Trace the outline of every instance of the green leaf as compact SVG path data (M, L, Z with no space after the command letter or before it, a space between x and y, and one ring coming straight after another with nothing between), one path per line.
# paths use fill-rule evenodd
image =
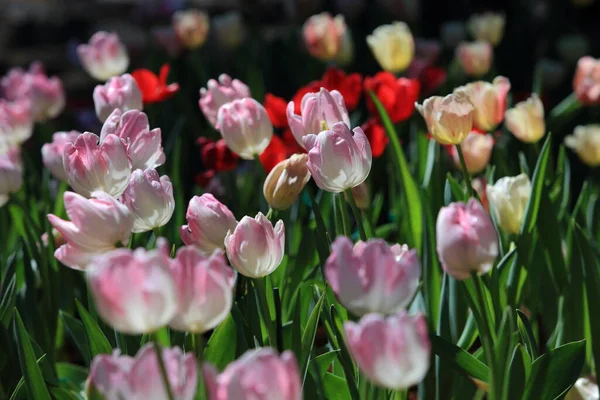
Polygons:
M523 346L521 344L517 344L513 352L509 369L509 375L507 380L505 380L505 388L508 388L504 392L503 396L506 400L520 396L524 391L525 387L525 383L527 379L530 367L529 357L526 353Z
M520 310L516 310L518 317L517 324L520 336L530 358L532 362L537 359L539 354L538 349L537 343L530 323L526 315Z
M325 395L328 400L347 400L352 398L348 388L348 384L344 379L340 377L330 373L326 373L323 379L323 387Z
M535 226L539 211L544 182L546 178L547 168L550 153L551 141L552 136L549 132L543 146L534 171L532 181L532 191L525 212L521 229L521 236L525 233L531 233Z
M336 360L338 356L339 350L333 350L313 358L312 358L310 362L316 364L318 370L321 377L324 377L328 371L332 363Z
M204 358L217 368L217 369L222 370L232 361L236 359L237 343L237 328L231 313L213 332L208 341L204 353Z
M83 388L88 377L89 373L88 369L74 364L63 362L57 362L56 365L56 370L59 378L62 382L66 382L75 387Z
M69 336L74 343L78 349L83 358L86 365L90 365L91 359L91 354L87 337L85 329L82 323L66 312L61 310L59 315Z
M302 357L300 360L300 372L304 380L308 370L308 363L310 358L319 319L321 312L322 306L326 293L323 292L312 311L302 334L301 345L302 350L301 353Z
M467 375L485 383L489 382L490 369L486 365L464 350L459 347L436 335L432 335L431 338L432 349L435 354L441 358L454 364L459 371Z
M460 183L457 182L451 174L449 171L447 174L446 186L450 188L450 191L455 202L456 201L464 201L465 199L465 192L463 188Z
M77 298L75 300L76 306L81 320L83 324L88 341L91 357L92 358L99 354L112 354L112 346L94 319Z

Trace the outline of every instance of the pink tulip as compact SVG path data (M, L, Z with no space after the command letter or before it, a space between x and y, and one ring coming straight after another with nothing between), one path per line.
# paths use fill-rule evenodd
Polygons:
M155 250L147 251L141 247L133 251L129 249L119 249L94 257L86 271L86 275L89 287L92 293L98 312L105 322L119 331L131 334L137 334L150 333L168 324L177 311L176 287L170 271L170 261L167 255L161 250Z
M506 109L506 98L510 88L510 83L508 79L501 76L497 76L490 85L490 83L482 81L473 82L455 89L455 93L463 93L475 107L473 122L474 127L485 132L489 132L496 128L496 126L502 122Z
M201 88L199 105L206 118L213 126L217 127L217 119L219 108L223 105L237 99L247 98L251 96L249 87L244 83L225 74L221 74L217 81L213 79L209 80L207 84L207 88Z
M127 153L131 160L133 169L150 169L155 168L161 165L165 162L165 157L162 146L161 128L157 128L150 130L149 121L146 114L137 110L132 110L124 112L116 108L106 120L103 125L100 136L101 141L110 134L116 135L126 142L127 149Z
M237 225L237 221L232 213L225 205L221 203L211 194L204 194L201 196L195 196L190 200L186 214L186 219L188 223L180 228L180 235L183 242L187 245L193 245L200 249L203 253L208 254L212 253L216 249L224 249L224 240L229 230L234 231Z
M335 193L339 193L359 185L366 179L371 169L372 157L371 148L367 138L362 129L358 127L353 130L354 135L345 122L339 122L334 124L331 130L325 130L317 135L309 134L302 139L308 154L309 159L307 166L317 186L324 190Z
M7 150L5 154L0 154L0 207L7 203L9 199L9 194L18 192L22 185L23 181L23 168L18 148L14 147Z
M444 97L438 96L433 96L425 99L422 105L415 104L417 110L423 116L430 134L439 143L445 145L451 145L460 144L467 136L472 129L473 119L475 110L473 105L463 93L453 93Z
M202 46L206 40L209 32L210 20L208 14L202 11L194 9L176 11L172 18L172 24L178 38L185 47L193 49Z
M600 104L600 59L595 59L589 56L586 56L579 59L573 81L573 89L578 100L587 105L591 105Z
M312 56L323 61L332 61L336 59L341 51L344 39L347 29L343 16L338 15L334 18L327 12L311 16L303 25L303 38L307 49Z
M48 218L53 227L57 229L67 243L59 247L54 254L57 259L68 267L81 270L85 269L90 259L95 255L107 252L115 248L117 244L127 245L133 224L133 219L126 206L105 193L99 192L94 193L95 198L89 199L72 192L65 192L64 197L65 209L70 221L63 220L53 214L49 214Z
M64 149L67 143L74 143L81 133L77 131L72 131L68 132L55 132L52 137L52 142L44 144L41 149L44 166L49 169L53 176L57 179L63 181L67 181L68 179L63 163L63 159Z
M329 91L323 88L317 93L308 93L302 98L301 107L301 115L294 114L295 104L293 101L288 104L287 109L287 115L288 123L296 141L304 148L303 138L307 135L317 134L325 130L330 129L338 122L343 122L350 128L350 121L343 97L337 90Z
M225 239L225 245L228 258L232 266L240 273L245 276L253 278L260 278L268 275L274 271L280 264L283 258L285 243L285 228L282 220L279 220L274 227L271 223L263 214L259 212L254 219L245 215L233 231L228 233Z
M143 110L142 94L134 78L129 74L122 74L124 75L111 77L105 84L96 86L93 93L93 97L96 114L103 123L116 108L124 112L130 110Z
M77 137L75 141L64 145L63 162L70 186L78 193L88 197L95 191L103 191L114 197L120 196L127 187L131 173L131 160L127 155L125 146L119 137L115 135L107 135L100 143L98 136L89 132L85 132Z
M473 42L461 42L456 50L456 56L462 68L467 75L477 77L485 75L489 70L491 66L493 58L493 48L490 43L483 41L477 41Z
M468 279L474 271L479 274L487 273L492 267L494 261L498 255L498 236L491 219L481 204L476 200L471 198L467 204L456 202L442 208L438 214L436 226L437 253L445 271L456 279L461 280Z
M230 311L233 303L233 293L236 277L234 272L227 264L222 252L218 249L209 257L204 256L199 250L193 247L187 246L179 249L171 265L171 273L175 282L178 311L176 315L169 324L173 329L198 333L202 333L214 328L226 318Z
M0 100L0 141L8 146L19 146L30 138L33 131L33 121L31 113L31 103L26 99L14 101Z
M221 374L210 364L205 364L203 368L205 381L207 388L209 400L302 400L302 384L297 362L292 352L284 351L279 357L273 348L261 348L256 350L249 350L237 360L229 364Z
M101 31L95 33L90 39L88 44L80 44L77 48L77 53L83 68L89 73L91 77L99 81L107 81L109 78L123 74L126 71L129 64L129 58L126 47L122 43L116 34Z
M408 388L419 383L425 376L429 369L431 345L429 339L426 321L424 315L409 316L403 310L394 315L386 318L378 314L367 314L358 323L347 321L344 325L345 336L349 352L356 362L359 368L370 380L383 387L396 390Z
M484 171L490 160L494 144L493 136L475 131L471 131L465 139L459 144L463 153L464 158L467 169L470 174L477 174ZM451 146L448 148L455 166L458 169L462 169L459 156L455 146Z
M361 315L372 312L384 314L391 314L407 307L417 291L421 270L421 266L416 251L400 245L388 246L384 240L378 239L373 239L366 242L359 242L354 246L349 238L340 236L332 243L332 251L325 265L325 275L333 290L342 304L354 314Z

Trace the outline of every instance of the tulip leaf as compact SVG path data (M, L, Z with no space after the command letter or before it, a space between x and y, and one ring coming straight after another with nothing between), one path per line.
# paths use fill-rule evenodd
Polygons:
M85 329L82 323L69 314L61 310L60 313L60 317L68 334L78 349L83 358L86 365L89 365L91 361L91 354L87 337Z
M84 386L87 379L89 373L88 369L74 364L63 362L57 362L56 367L57 373L61 383L67 383L70 387L82 389Z
M511 359L508 378L504 381L507 383L505 385L504 398L507 399L518 397L524 391L526 382L529 372L531 363L529 357L526 353L524 348L520 343L515 346Z
M303 332L301 342L301 353L302 357L300 360L300 372L304 380L308 371L308 364L311 354L311 352L316 334L318 323L320 317L322 306L326 293L323 292L313 308Z
M551 144L552 135L549 132L541 151L532 178L532 190L525 212L521 228L521 235L533 232L539 212L544 183L546 176Z
M345 379L335 375L327 372L323 378L323 387L326 398L330 400L345 400L352 399L351 394L348 387L348 384Z
M84 327L90 349L91 357L92 358L99 354L112 354L112 346L96 322L91 315L85 308L78 299L75 299L76 306L80 317Z
M235 360L236 356L238 339L237 338L238 332L232 313L227 318L216 327L207 343L204 353L204 358L218 369L221 370L225 368L229 362Z
M536 340L529 320L525 314L521 310L516 310L518 318L517 320L517 324L520 336L523 343L531 360L532 361L536 360L539 354Z
M489 381L490 370L488 366L464 350L448 341L436 335L432 335L431 338L432 349L435 354L441 358L452 363L456 368L460 372L485 383Z

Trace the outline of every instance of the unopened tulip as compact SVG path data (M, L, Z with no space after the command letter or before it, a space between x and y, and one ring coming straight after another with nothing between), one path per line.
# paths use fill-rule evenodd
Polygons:
M107 135L101 142L98 136L89 132L85 132L77 137L74 142L64 144L63 160L64 168L67 174L69 185L78 193L88 197L95 191L102 191L114 197L120 196L127 187L131 173L131 162L126 152L125 146L119 137L115 135Z
M565 145L575 151L582 161L589 166L594 167L600 165L600 124L590 124L592 125L577 126L574 131L573 135L567 135L565 138Z
M294 203L306 184L310 179L311 175L307 168L308 155L304 154L294 154L289 158L278 163L271 171L265 180L263 187L263 193L267 202L273 209L284 210L288 208Z
M228 147L243 159L252 160L263 152L269 144L273 136L273 127L264 107L258 102L251 98L235 100L220 107L218 114L218 128Z
M31 113L31 103L26 99L14 101L8 101L0 99L0 141L7 147L19 146L29 139L33 132L33 119Z
M493 58L493 49L490 43L483 41L477 41L473 42L464 42L460 43L456 50L456 57L465 73L470 76L479 77L485 75L490 69Z
M306 135L303 139L303 143L308 153L308 161L307 166L317 186L324 190L335 193L339 193L352 188L364 182L370 172L372 161L372 154L370 145L367 138L362 129L358 127L351 131L345 122L337 122L331 129L315 134Z
M461 93L465 95L473 105L475 109L474 111L473 126L482 131L489 132L496 128L496 126L502 122L506 109L506 98L510 88L510 83L507 78L500 76L495 78L491 84L487 82L481 81L473 82L455 89L455 93Z
M487 42L496 47L501 41L504 34L505 18L504 14L489 12L479 14L475 14L470 17L467 26L471 34L475 40Z
M197 248L187 246L179 249L175 258L171 263L171 271L175 284L178 310L175 317L170 321L169 326L176 330L202 333L214 328L228 316L233 303L233 291L235 284L235 273L227 264L222 252L218 249L208 257L203 255Z
M508 130L519 140L526 143L534 143L540 140L544 135L546 130L544 116L544 105L536 94L532 94L530 98L525 101L518 103L512 108L506 111L505 116L505 124Z
M593 379L587 378L579 378L572 387L566 395L565 400L600 400L600 391L597 383Z
M441 209L437 217L436 230L437 252L443 268L450 275L456 279L461 280L468 279L472 273L485 274L492 268L494 261L498 255L498 237L491 218L480 203L472 197L467 204L459 202L452 203Z
M261 348L246 351L239 359L229 364L221 374L210 364L205 364L203 368L205 381L207 388L209 400L302 400L302 381L296 360L292 351L285 351L279 356L273 348Z
M224 241L228 231L234 232L237 224L237 221L232 213L225 205L221 203L211 194L204 194L201 196L195 196L190 200L186 214L186 218L188 225L181 226L180 233L182 240L186 245L194 245L206 254L210 254L216 249L224 249Z
M253 278L261 278L270 274L279 266L283 258L285 243L285 228L282 220L279 220L274 227L271 223L263 214L259 212L254 219L245 215L232 232L229 232L225 238L225 245L228 258L232 266L242 275Z
M447 21L442 24L440 28L440 36L445 46L452 49L458 46L461 42L465 40L466 36L466 31L465 24L461 21Z
M488 201L494 211L497 223L504 232L510 234L516 234L520 231L527 205L531 195L531 183L528 176L523 173L515 177L504 177L500 179L493 185L487 185L486 189Z
M112 77L103 85L96 86L93 93L93 97L96 114L103 123L116 108L124 112L130 110L143 110L142 94L138 86L133 77L129 73L124 75Z
M200 88L200 96L199 105L206 118L213 126L217 126L217 120L219 108L223 105L237 99L247 98L251 96L249 87L242 82L225 74L219 76L218 81L210 79L207 84L207 88Z
M90 39L88 44L82 44L77 47L77 53L82 66L90 75L93 78L99 81L106 81L112 77L125 73L129 65L129 57L126 48L115 33L110 33L101 31L94 34Z
M57 259L68 267L81 270L85 269L93 256L112 250L119 244L127 245L130 237L133 224L133 218L126 206L110 196L101 192L94 193L94 198L89 199L72 192L65 192L64 197L65 210L70 221L65 221L52 214L47 215L50 222L67 242L59 247L54 254Z
M338 57L342 48L344 37L347 33L347 27L343 16L339 15L332 17L328 12L323 13L311 16L303 25L303 32L304 42L310 54L317 59L324 61L332 61Z
M394 22L393 24L387 25L383 25L375 29L371 35L367 36L367 43L381 67L385 70L392 73L398 73L404 71L410 64L414 56L415 48L414 40L411 32L408 26L403 22Z
M232 11L216 16L213 20L213 24L212 31L214 32L216 40L220 46L222 48L226 50L234 50L242 44L246 36L246 28L244 22L243 15L238 11Z
M362 317L358 323L349 321L344 324L345 338L350 354L366 377L380 386L391 389L406 389L417 384L423 380L429 369L431 345L429 339L426 321L424 315L409 316L403 310L386 318L379 314L369 314Z
M148 118L145 113L135 110L124 112L116 108L107 119L103 125L100 136L101 142L109 135L113 134L119 137L126 143L127 153L131 160L133 169L151 169L161 165L165 162L165 157L162 145L161 128L150 129Z
M23 168L19 153L19 149L15 147L7 150L4 154L0 154L0 207L8 202L10 194L15 193L21 188L23 181Z
M197 48L203 45L208 35L210 22L209 17L205 12L199 10L191 9L189 10L178 11L173 14L172 21L173 27L179 39L186 48Z
M422 105L416 104L416 108L425 120L429 132L438 143L446 145L459 144L467 137L472 128L475 108L465 95L459 93L457 94L451 94L444 97L436 96L431 97L425 100Z
M464 141L460 144L467 169L470 174L477 174L483 171L489 162L494 144L494 138L490 135L474 131L471 131ZM456 168L461 168L460 158L456 149L453 145L449 150Z
M600 59L597 59L587 56L581 58L578 62L573 81L573 89L578 100L587 105L591 105L600 104Z
M52 142L44 144L41 150L44 166L49 169L53 176L57 179L63 181L67 181L68 179L66 172L64 168L63 159L64 150L67 143L74 143L81 133L77 131L72 131L68 132L55 132L52 137Z

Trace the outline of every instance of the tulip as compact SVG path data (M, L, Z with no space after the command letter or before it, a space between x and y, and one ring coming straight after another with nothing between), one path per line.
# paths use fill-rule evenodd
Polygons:
M91 77L99 81L106 81L111 78L125 73L129 64L129 58L126 47L122 43L116 34L101 31L94 34L90 39L88 44L82 44L77 47L77 52L80 61L84 69L89 73Z
M431 97L425 100L423 105L415 104L416 108L425 120L429 132L437 142L444 145L459 144L465 139L471 130L475 111L474 107L467 97L459 93L457 94L451 94L444 97L436 96Z
M497 46L501 41L504 34L505 18L504 14L489 12L479 14L473 14L467 23L467 27L475 40L488 42L493 46Z
M93 93L93 97L96 114L103 123L116 108L124 112L130 110L143 110L142 94L132 75L128 74L112 77L103 85L96 86Z
M445 46L449 48L454 48L458 46L466 37L466 31L464 23L461 21L447 21L441 25L440 30L440 36Z
M600 104L600 59L597 59L587 56L581 58L578 62L573 81L573 89L578 100L587 105L591 105Z
M485 274L491 269L494 261L498 255L498 237L492 221L481 204L471 197L467 204L456 202L442 208L437 216L436 229L437 253L445 271L455 279L462 280L469 278L472 273Z
M167 82L170 70L170 65L166 63L161 66L161 67L158 75L149 69L143 68L136 69L131 74L140 90L142 95L142 100L144 104L151 104L164 101L171 97L179 91L179 83L169 83Z
M269 144L273 135L273 128L265 109L260 103L251 98L234 100L220 107L217 118L218 122L218 128L228 147L235 153L244 159L250 160L261 154Z
M7 203L9 199L9 194L18 192L22 185L23 181L23 168L19 153L19 149L15 147L7 150L5 154L0 154L0 207Z
M506 98L510 88L510 83L507 78L500 76L494 79L492 84L482 81L473 82L455 89L455 93L461 93L465 95L474 106L474 114L473 123L474 127L485 132L489 132L496 128L503 120L506 108Z
M322 77L320 81L313 81L304 87L315 87L306 91L302 92L303 88L300 89L293 98L298 107L295 111L299 112L302 98L306 93L313 92L318 92L322 87L330 91L337 90L341 95L348 110L353 111L358 105L363 91L362 84L362 76L357 73L346 74L343 70L330 66Z
M176 330L202 333L214 328L226 318L230 311L233 303L233 291L235 284L235 273L227 264L222 252L218 250L208 257L204 256L199 250L193 247L183 247L178 250L175 258L171 264L171 273L175 283L178 311L174 318L170 321L169 326Z
M117 244L127 245L133 225L133 217L129 212L127 207L105 193L99 192L94 193L94 198L89 199L72 192L65 192L64 197L65 210L71 221L65 221L52 214L48 214L48 219L51 224L62 236L67 243L59 247L54 254L59 261L72 269L84 270L93 256L109 251L115 248Z
M209 139L205 137L199 137L196 142L200 148L200 153L203 166L208 170L213 170L217 172L226 172L234 170L238 166L239 157L228 148L226 142L222 139L215 141Z
M409 316L403 311L386 318L378 314L367 314L358 323L349 321L344 324L345 337L349 352L362 372L371 380L380 386L394 390L406 389L419 383L425 376L429 369L431 345L429 339L426 321L424 315Z
M340 236L332 243L332 251L325 264L325 276L342 305L356 315L362 315L373 312L384 314L392 314L407 307L417 291L421 270L421 265L415 250L408 250L407 245L401 246L397 244L389 247L383 239L372 239L366 242L359 242L354 246L349 238Z
M41 149L44 166L49 169L53 176L60 181L67 181L68 179L63 163L63 156L65 147L67 143L74 143L81 133L77 131L72 131L68 132L55 132L52 137L52 142L44 144Z
M229 364L221 374L210 364L205 364L203 370L209 400L302 400L302 381L296 360L292 351L284 351L279 357L273 348L260 348L246 351L239 359Z
M250 91L249 87L237 79L233 79L225 74L221 74L218 79L218 83L215 79L210 79L207 84L207 88L201 88L199 105L206 118L212 125L216 127L219 108L223 105L237 99L247 98L251 97Z
M202 46L206 40L209 30L210 21L208 15L204 12L199 10L189 9L191 10L178 11L174 13L172 19L173 27L179 39L184 45L186 47L192 49Z
M343 16L339 15L332 17L328 12L323 13L311 16L303 25L303 38L307 49L312 56L322 61L334 61L340 54L344 38L347 33L347 27Z
M494 211L497 223L504 232L510 234L518 234L521 228L526 209L531 193L531 183L528 176L523 173L515 177L504 177L500 179L493 185L487 185L486 190L488 200Z
M31 105L29 101L25 99L13 101L0 100L0 141L8 147L19 146L29 139L33 132L33 121L31 113Z
M232 232L228 232L224 242L228 258L231 264L240 274L252 278L261 278L266 276L273 272L280 264L283 258L285 242L285 230L283 221L279 220L274 227L271 223L263 214L259 212L254 219L245 215Z
M586 378L579 378L572 387L566 395L565 400L600 400L600 391L598 386L594 379Z
M284 210L290 207L296 200L302 190L310 179L310 173L307 168L308 155L304 154L294 154L291 157L280 162L272 169L265 180L263 187L263 192L268 204L275 209Z
M371 147L372 155L373 158L378 158L382 156L389 142L389 138L386 133L385 129L378 117L372 117L365 122L361 127L367 138ZM414 110L414 101L412 106Z
M600 165L600 124L590 124L592 125L577 126L574 131L573 135L567 135L565 138L565 145L574 150L582 161L590 167L594 167Z
M145 113L135 110L124 112L116 108L107 119L103 125L100 136L100 140L104 141L106 137L113 134L117 136L126 143L127 154L130 158L134 169L151 169L161 165L165 162L165 157L161 143L162 141L160 128L150 129L148 118Z
M467 170L470 174L477 174L483 171L489 162L494 144L493 136L474 131L471 131L465 139L460 145L464 158ZM449 150L456 168L460 169L461 167L460 159L456 149L453 145Z
M126 188L131 174L131 160L127 155L125 146L119 137L115 135L106 135L101 143L98 136L89 132L85 132L77 137L73 143L65 143L63 153L63 162L69 184L76 192L88 197L95 191L103 191L114 197L120 196Z
M490 69L493 58L493 49L490 43L483 41L476 41L474 42L461 42L456 50L456 57L465 73L470 76L480 77L486 74Z
M534 143L538 141L543 137L545 133L544 108L542 103L538 96L534 93L525 101L518 103L512 108L506 111L505 116L505 124L508 130L519 140L526 143Z
M313 134L308 135L303 138L303 143L308 152L308 160L307 167L317 186L324 190L335 193L339 193L352 188L364 182L370 172L372 161L371 148L367 138L362 129L358 127L351 131L344 122L335 123L331 130L325 130L317 135Z
M244 24L243 15L238 11L232 11L217 16L212 20L214 21L213 28L216 40L220 46L222 48L226 50L233 50L242 44L246 36L246 29Z
M206 254L210 254L216 249L224 249L224 241L228 231L234 231L237 225L237 221L231 211L211 194L204 194L201 196L195 196L190 200L186 214L187 225L180 227L180 234L183 242L187 245L194 245Z
M405 77L397 78L391 73L383 71L372 77L365 77L364 84L365 91L371 91L376 95L388 114L393 123L397 123L408 119L413 114L415 107L415 103L418 99L420 91L420 84L418 80L403 78ZM379 114L370 96L367 96L367 108L372 115L379 115Z
M408 25L403 22L395 22L389 25L383 25L375 29L371 35L367 36L367 43L381 67L386 71L397 74L405 70L409 65L414 57L415 45L413 37Z

